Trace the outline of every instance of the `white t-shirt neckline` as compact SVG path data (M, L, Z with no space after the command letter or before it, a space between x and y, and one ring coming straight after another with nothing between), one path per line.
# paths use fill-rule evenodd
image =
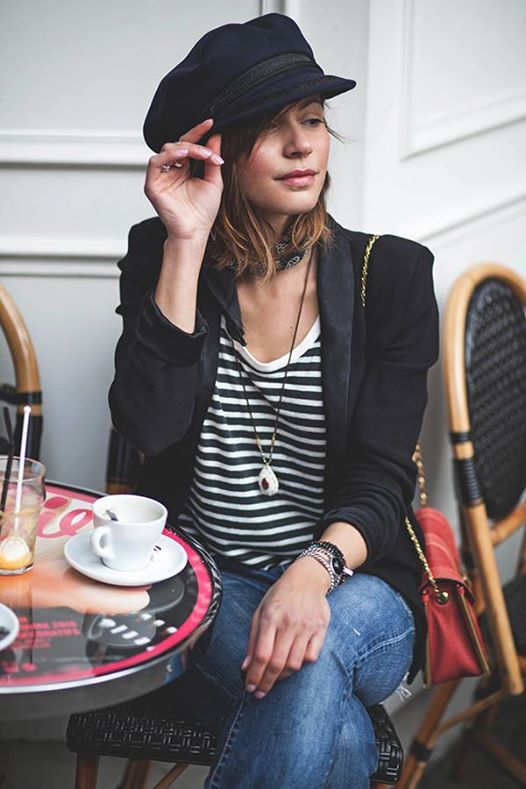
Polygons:
M261 362L245 347L233 339L234 346L240 357L244 359L250 366L260 372L272 372L280 369L286 366L290 351L277 359L266 362ZM321 324L319 314L313 325L301 342L293 349L290 362L292 364L314 345L321 331Z

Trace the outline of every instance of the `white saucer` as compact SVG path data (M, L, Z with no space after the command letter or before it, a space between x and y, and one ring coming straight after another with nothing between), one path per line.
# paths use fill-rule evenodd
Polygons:
M15 613L9 608L3 604L0 603L0 628L4 628L8 631L6 635L0 637L0 652L8 647L17 637L19 630L19 620Z
M101 558L94 554L90 546L90 531L79 533L68 540L64 546L64 554L67 561L76 570L90 578L105 583L121 586L139 586L152 584L166 579L180 572L185 566L188 560L186 552L182 546L172 538L162 535L156 543L149 565L144 569L130 572L111 569L102 562Z

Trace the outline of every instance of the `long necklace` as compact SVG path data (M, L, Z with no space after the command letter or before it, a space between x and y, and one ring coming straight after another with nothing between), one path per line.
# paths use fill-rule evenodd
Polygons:
M308 264L297 318L284 375L281 391L276 412L276 416L268 456L264 453L260 436L259 436L251 408L248 395L243 377L243 373L237 352L234 347L236 361L240 378L254 431L256 444L261 455L263 466L258 477L258 485L262 494L268 496L273 496L279 491L279 482L276 474L271 466L273 452L276 440L281 405L292 354L294 348L307 286L312 259L311 253Z

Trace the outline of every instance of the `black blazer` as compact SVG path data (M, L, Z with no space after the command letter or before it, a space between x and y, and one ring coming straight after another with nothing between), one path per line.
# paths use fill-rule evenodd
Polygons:
M405 597L414 614L417 634L409 682L424 662L425 618L417 592L422 568L403 524L407 512L419 537L423 538L411 508L417 473L411 458L420 430L427 399L426 373L438 357L438 312L432 280L433 255L427 247L400 237L385 234L375 243L370 259L365 309L360 300L360 279L367 234L344 229L329 215L328 222L333 231L332 244L318 249L318 292L322 338L322 378L327 437L324 514L317 524L312 538L317 539L331 522L346 521L358 528L368 547L367 561L358 569L382 578ZM218 361L220 314L224 313L230 333L240 342L245 343L232 271L217 271L207 253L199 277L196 328L191 335L166 320L152 298L160 272L166 230L157 216L131 228L127 255L121 260L121 303L117 311L123 318L123 332L116 347L115 376L108 396L114 425L128 441L146 455L139 491L165 502L173 522L186 504L193 473L193 463L203 419L213 391Z

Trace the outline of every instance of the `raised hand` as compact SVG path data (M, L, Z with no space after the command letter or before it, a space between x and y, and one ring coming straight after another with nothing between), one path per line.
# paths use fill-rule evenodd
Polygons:
M144 189L145 193L166 227L169 240L195 240L207 238L218 212L223 188L221 172L222 159L220 155L221 143L221 134L215 134L210 137L206 146L198 144L198 140L213 127L213 119L207 119L186 132L177 142L165 144L160 153L150 157ZM204 160L204 174L202 178L190 176L190 159Z

